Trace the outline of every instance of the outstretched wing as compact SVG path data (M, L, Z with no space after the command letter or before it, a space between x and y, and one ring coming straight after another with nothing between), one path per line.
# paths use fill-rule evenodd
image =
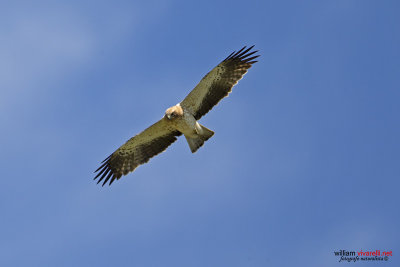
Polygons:
M140 165L148 162L150 158L162 152L175 141L177 140L177 136L181 136L181 133L170 127L165 117L142 132L130 139L102 162L102 165L94 172L99 172L94 179L99 178L98 183L104 179L103 186L110 180L110 185L115 179L119 179L122 175L126 175Z
M253 56L252 55L259 51L250 51L254 46L246 48L246 46L237 52L236 51L231 54L217 66L208 73L180 104L185 109L191 112L197 120L199 119L214 107L219 101L230 93L232 88L244 75L247 71L256 61L253 60L260 56L259 55Z

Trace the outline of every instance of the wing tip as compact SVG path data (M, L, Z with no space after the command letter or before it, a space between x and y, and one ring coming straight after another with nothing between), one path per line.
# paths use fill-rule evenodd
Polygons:
M109 161L112 155L111 153L111 155L101 162L101 166L94 171L94 173L98 172L96 176L92 179L94 180L98 179L97 184L98 184L104 180L103 184L101 185L103 186L107 183L110 178L115 176L115 174L113 170L112 170L110 166Z
M249 56L251 56L260 51L258 50L251 51L256 46L254 45L253 45L249 47L245 46L240 49L240 50L232 52L228 57L223 60L223 62L240 60L239 61L241 62L253 64L257 62L258 61L250 61L252 60L260 56L261 55L256 55L252 57Z

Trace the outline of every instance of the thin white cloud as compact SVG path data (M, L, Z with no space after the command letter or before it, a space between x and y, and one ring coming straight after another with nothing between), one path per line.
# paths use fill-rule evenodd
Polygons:
M0 81L0 86L7 89L6 91L9 95L29 90L45 80L51 80L53 75L64 68L69 64L74 63L87 59L90 55L91 46L93 45L94 37L87 29L83 28L77 23L77 19L72 17L69 21L66 16L63 18L57 18L38 14L27 16L8 17L10 28L2 32L3 40L0 44L0 55L2 59L0 63L0 70L4 77ZM4 90L1 90L2 95L1 99L6 100L4 96ZM74 20L74 24L69 22Z
M51 11L44 9L15 8L2 18L2 24L8 26L0 28L0 72L1 76L0 83L0 112L4 112L8 108L16 105L20 105L47 89L57 90L57 84L69 75L95 63L96 58L117 43L122 42L128 33L131 34L139 26L137 14L131 10L120 8L102 10L103 14L97 14L93 11L83 10L77 7L60 6L51 6Z

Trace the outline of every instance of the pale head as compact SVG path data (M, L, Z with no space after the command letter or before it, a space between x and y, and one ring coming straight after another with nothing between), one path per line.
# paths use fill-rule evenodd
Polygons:
M167 109L165 113L165 117L170 120L172 120L178 117L182 117L183 115L183 111L182 107L178 104L178 105L173 106Z

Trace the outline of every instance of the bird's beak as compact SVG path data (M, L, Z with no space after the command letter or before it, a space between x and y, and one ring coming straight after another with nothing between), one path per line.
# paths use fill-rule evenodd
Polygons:
M170 120L171 120L171 116L172 115L168 114L165 116Z

